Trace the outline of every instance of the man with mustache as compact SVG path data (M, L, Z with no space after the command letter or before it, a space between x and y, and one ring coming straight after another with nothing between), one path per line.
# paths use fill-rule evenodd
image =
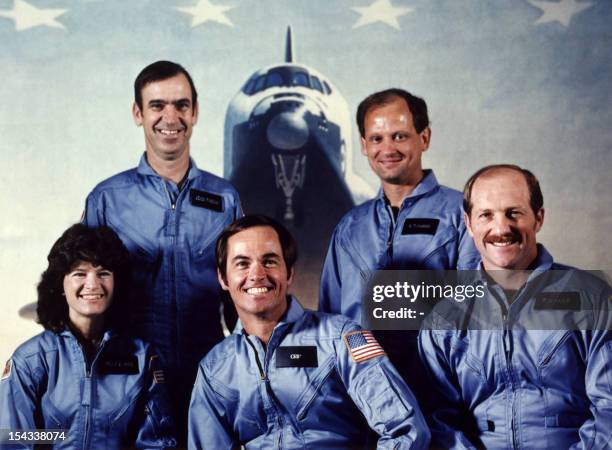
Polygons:
M429 148L431 137L427 107L425 100L401 89L389 89L370 95L359 104L356 117L361 137L362 152L367 158L372 169L381 180L381 188L377 197L356 207L344 216L337 226L332 237L321 277L320 298L320 311L344 314L359 323L362 319L362 299L366 280L375 270L392 269L419 269L440 270L475 267L478 254L462 220L461 193L439 184L432 170L422 170L422 154ZM377 334L398 369L407 380L414 380L415 376L409 376L418 360L416 345L416 332L386 332Z
M248 449L279 448L345 449L366 447L370 427L376 430L377 448L428 449L429 432L414 397L371 334L343 316L306 311L288 292L293 280L297 251L295 240L284 226L265 216L251 215L239 219L223 231L218 240L216 250L219 283L231 295L240 319L235 331L208 354L201 363L192 396L189 415L189 449L228 449L242 447Z
M448 301L437 305L420 334L420 350L432 385L426 402L432 433L432 445L437 448L608 448L612 442L612 380L610 369L612 342L610 306L612 290L605 282L591 274L558 264L536 238L544 220L543 198L538 180L531 172L518 166L501 164L482 168L469 179L464 190L465 221L481 256L480 269L469 282L484 287L486 295L470 304Z
M87 198L83 222L89 226L107 225L115 230L128 249L132 260L132 272L130 291L130 318L133 333L156 345L166 365L179 425L183 425L186 436L186 419L190 392L195 378L198 362L223 336L220 312L222 293L215 276L214 247L218 234L241 214L238 194L228 182L198 168L190 155L190 139L198 118L199 108L196 89L189 73L180 65L167 61L158 61L142 69L134 83L133 120L144 129L145 151L137 168L120 173L98 184Z

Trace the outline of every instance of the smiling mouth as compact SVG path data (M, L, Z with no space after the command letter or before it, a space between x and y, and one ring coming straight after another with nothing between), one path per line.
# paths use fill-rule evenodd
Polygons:
M156 131L157 132L165 136L173 137L178 135L179 133L184 131L184 129L175 130L161 129L155 129Z
M93 301L98 300L104 297L104 294L100 293L96 294L83 294L79 295L79 299L80 298L87 301Z
M253 295L264 294L268 292L273 289L270 287L253 287L246 289L246 291L249 294Z
M501 248L510 246L514 244L520 244L521 240L519 236L513 235L496 236L490 237L485 240L486 244Z

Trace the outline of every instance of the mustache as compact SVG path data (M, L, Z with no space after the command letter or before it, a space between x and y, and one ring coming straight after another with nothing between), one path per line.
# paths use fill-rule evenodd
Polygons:
M515 230L509 230L511 231L501 234L491 234L485 237L484 240L485 243L491 243L489 244L508 242L516 242L521 243L521 235Z

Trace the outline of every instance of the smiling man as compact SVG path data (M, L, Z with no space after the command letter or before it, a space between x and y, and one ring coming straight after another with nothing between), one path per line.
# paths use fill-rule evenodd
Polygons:
M130 289L130 318L133 333L156 345L167 366L178 421L186 433L187 407L199 360L223 337L220 310L222 292L217 282L214 258L214 244L219 233L241 214L238 194L228 182L198 168L190 157L190 139L198 118L199 108L196 89L189 73L180 65L166 61L158 61L144 68L134 82L134 103L132 109L134 122L144 130L145 151L137 168L116 175L97 185L87 198L83 222L89 226L107 225L115 230L130 252L133 272Z
M189 414L189 449L230 449L242 446L247 449L276 448L297 448L365 448L371 427L378 435L378 448L419 449L428 447L429 432L413 396L372 335L345 317L307 311L288 292L293 280L297 251L294 239L283 226L265 216L244 216L224 230L217 243L217 262L219 282L231 295L240 319L234 333L213 349L202 361L192 396Z
M611 287L595 276L554 262L552 256L535 239L544 222L543 196L538 181L530 171L513 165L495 165L482 168L470 178L464 190L465 221L482 258L480 271L475 273L475 282L484 287L486 295L469 306L455 303L437 305L420 335L420 349L432 384L426 404L432 430L432 445L437 448L608 448L612 442L612 380L610 376L610 361L612 357Z
M327 312L341 313L358 322L362 321L362 299L366 280L377 270L412 270L416 269L443 270L475 267L478 254L462 220L461 193L439 184L432 170L423 170L422 157L431 144L431 133L426 101L401 89L389 89L370 95L359 104L356 117L361 137L362 152L368 159L370 166L381 181L381 189L377 197L356 207L345 215L336 227L330 243L321 278L319 310ZM407 380L418 362L415 333L378 332L377 336L386 348L392 361Z

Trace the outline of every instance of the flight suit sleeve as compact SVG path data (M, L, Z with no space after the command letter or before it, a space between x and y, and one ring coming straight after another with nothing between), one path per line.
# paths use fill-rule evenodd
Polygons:
M34 371L24 362L13 356L5 365L0 381L0 429L19 431L34 430L38 428L35 418L39 394L39 388L43 374L42 370ZM0 448L32 448L32 446L24 445L4 445L0 444Z
M476 448L463 432L461 425L456 421L462 417L461 401L462 397L460 389L454 379L452 370L446 357L445 349L438 344L440 334L434 329L423 329L419 335L419 351L423 364L426 376L425 386L427 387L427 396L423 396L424 400L422 406L426 415L431 429L432 439L432 448L472 449Z
M135 444L135 448L143 449L162 448L172 448L176 446L177 442L175 434L175 429L171 414L171 410L164 371L158 355L152 354L148 359L147 375L148 385L143 411L144 415L138 419L138 430Z
M478 269L479 263L481 259L480 255L476 248L475 244L466 227L464 220L462 220L458 230L459 234L459 243L457 263L457 269L462 270Z
M342 340L337 347L337 368L349 395L365 417L372 429L380 436L377 445L377 449L427 449L430 441L430 433L428 427L412 392L392 365L382 349L369 331L362 330L355 322L347 322L341 332Z
M195 384L192 393L189 410L188 425L188 449L194 449L213 450L236 449L240 447L239 442L234 437L227 419L222 396L215 391L201 363L199 368Z
M585 379L586 392L591 404L590 409L593 416L579 428L580 442L573 445L571 449L606 448L612 447L612 401L612 290L606 282L601 292L595 296L597 316L595 328L591 333L591 340L588 347L588 355Z
M320 292L319 311L331 313L341 313L341 294L342 282L340 274L340 259L338 253L339 248L337 241L338 228L337 227L331 238L329 246L322 271L320 285Z
M593 416L579 428L580 441L569 448L574 449L609 448L612 444L612 397L612 332L603 330L593 331L593 338L589 350L585 380L586 391L591 404L590 409Z
M103 207L99 203L98 197L95 192L91 192L86 198L85 207L81 221L81 223L90 227L97 227L102 225L106 225L103 214Z

